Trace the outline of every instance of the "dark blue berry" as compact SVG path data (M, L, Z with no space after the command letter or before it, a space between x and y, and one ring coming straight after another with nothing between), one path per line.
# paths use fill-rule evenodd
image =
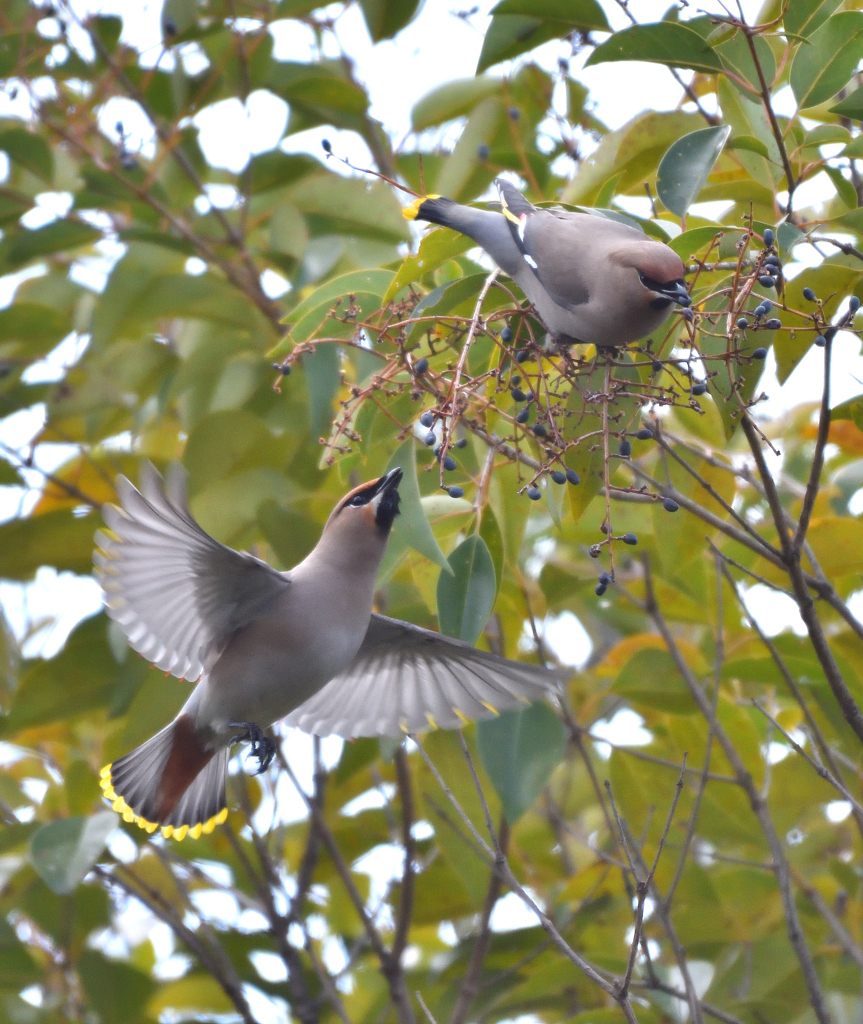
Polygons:
M775 235L774 231L770 228L765 228L763 235L763 239L765 246L769 247L774 245L775 241Z
M811 302L816 302L816 295L812 288L808 287L805 287L802 292L803 297L807 300Z
M565 473L559 470L555 470L550 473L552 480L557 484L561 485L565 483L567 478Z
M423 375L427 370L429 366L428 358L422 357L415 363L414 368L415 374L419 376Z
M500 335L501 339L504 343L508 343L512 341L513 335L512 329L508 326L505 326L501 331Z
M517 351L516 357L516 361L518 364L522 364L527 361L531 358L531 351L524 349Z
M607 586L608 584L612 582L612 577L607 573L604 572L599 575L598 580L599 583Z
M566 469L566 478L568 482L572 485L578 485L580 482L580 477L578 473L572 469Z
M765 288L771 288L775 287L775 281L774 277L768 274L769 275L765 275L759 276L758 280L760 285Z
M626 533L622 538L623 542L628 545L634 546L638 544L638 540L637 536L631 533Z
M466 447L468 442L467 443L467 438L463 437L456 440L453 446L458 449L462 449Z
M532 501L538 501L541 497L541 491L534 486L529 486L526 491L527 495Z
M163 21L165 34L168 36L173 36L177 34L177 28L175 22L169 17Z
M679 510L679 506L677 502L670 498L666 498L663 502L663 507L666 511L671 512L675 512Z
M653 373L661 372L663 368L662 362L658 360L653 360L651 368Z
M636 438L640 440L650 440L654 438L654 432L649 428L644 427L639 429L636 433Z
M434 415L431 411L427 411L422 414L420 418L420 422L424 427L428 428L432 426L434 422Z
M444 458L443 463L444 470L449 471L454 471L457 467L457 462L449 455Z
M435 444L436 440L436 436L434 432L430 432L425 435L424 439L425 445L431 446Z
M534 434L538 437L542 438L547 437L547 430L543 424L538 423L532 428Z
M860 298L856 295L852 295L849 300L849 312L855 313L860 308L861 302Z
M763 303L758 305L753 312L753 316L757 319L761 318L769 312L772 307L768 307Z
M464 488L457 486L451 486L447 488L447 492L451 498L460 498L464 496Z
M510 381L511 386L518 386L521 382L521 377L518 375L513 375Z
M274 369L278 371L282 376L286 376L290 375L292 371L290 365L286 364L277 363L273 363L272 365Z
M520 111L518 107L512 106L508 108L507 113L510 119L517 122L520 118Z
M518 403L523 402L527 399L527 395L523 391L516 387L511 388L511 395L514 401Z
M598 583L595 589L595 594L599 597L603 596L606 592L607 588L606 584Z
M777 318L772 318L767 321L764 325L766 329L773 330L781 329L782 325L781 320Z
M763 347L760 347L755 349L752 353L752 358L758 360L762 360L766 358L767 354L767 349Z
M703 395L707 390L707 385L703 383L698 383L692 387L691 392L692 395L697 397Z
M818 347L822 347L822 348L826 346L826 339L823 335L818 335L815 339L814 344Z
M781 271L781 261L778 256L771 254L764 261L766 266L768 266L777 268L777 271Z
M746 329L749 325L748 320L744 317L739 317L736 323L737 327L742 330Z
M632 452L632 448L631 444L628 440L624 439L619 442L619 453L622 457L626 458L630 457Z
M607 523L603 523L599 528L601 533L608 535L613 535L613 527Z
M530 413L530 407L526 406L519 412L515 418L517 423L522 424L526 423L528 421Z
M325 138L321 143L323 150L328 154L332 154L332 146L329 140Z
M490 151L488 145L482 142L477 148L477 156L480 161L484 162L488 159Z

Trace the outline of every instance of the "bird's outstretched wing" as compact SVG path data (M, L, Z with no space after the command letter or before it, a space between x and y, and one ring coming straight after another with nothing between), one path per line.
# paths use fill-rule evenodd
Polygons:
M167 485L149 462L142 467L140 492L124 476L118 479L117 489L122 507L105 506L102 513L110 532L99 531L94 561L109 615L123 628L131 646L160 669L193 681L201 675L208 656L221 649L233 632L255 618L290 584L287 577L249 554L239 553L217 542L198 526L187 507L185 471L176 463L168 472Z
M316 735L341 735L347 737L394 735L440 727L451 728L538 700L559 688L563 677L540 666L512 661L475 649L469 645L403 621L373 614L366 637L352 664L286 718L286 723Z

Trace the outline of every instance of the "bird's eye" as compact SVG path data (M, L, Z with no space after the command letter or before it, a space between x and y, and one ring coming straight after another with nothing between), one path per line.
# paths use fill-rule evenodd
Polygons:
M360 493L353 496L347 504L350 507L361 507L367 503L367 498L364 494Z

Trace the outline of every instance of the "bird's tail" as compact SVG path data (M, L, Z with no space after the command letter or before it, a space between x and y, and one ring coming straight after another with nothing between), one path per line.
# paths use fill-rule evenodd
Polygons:
M182 715L149 740L123 757L102 769L101 787L112 806L124 819L151 833L160 827L164 837L182 840L188 833L193 839L209 833L227 817L226 792L228 750L208 751L200 741L189 718Z
M454 208L458 208L459 204L450 199L436 195L425 197L418 197L410 206L403 208L402 213L403 217L408 220L418 220L449 227L455 226L451 223L450 214Z

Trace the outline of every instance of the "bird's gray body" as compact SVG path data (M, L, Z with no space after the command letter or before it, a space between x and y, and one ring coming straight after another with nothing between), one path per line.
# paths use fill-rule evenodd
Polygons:
M192 694L184 710L193 715L201 730L211 732L215 746L225 744L236 732L231 722L253 722L267 725L280 720L320 690L324 684L347 668L358 652L368 629L377 565L373 565L363 580L354 578L354 586L346 589L343 574L316 559L303 562L285 576L290 584L278 594L264 613L234 634Z
M562 344L580 342L602 347L622 346L640 340L660 328L672 312L675 301L686 300L682 283L684 268L679 258L668 246L648 238L638 229L601 215L534 208L507 182L498 182L505 212L480 210L437 197L416 203L405 215L450 227L474 239L523 290L552 336ZM676 285L669 293L646 286L639 272L658 283Z

